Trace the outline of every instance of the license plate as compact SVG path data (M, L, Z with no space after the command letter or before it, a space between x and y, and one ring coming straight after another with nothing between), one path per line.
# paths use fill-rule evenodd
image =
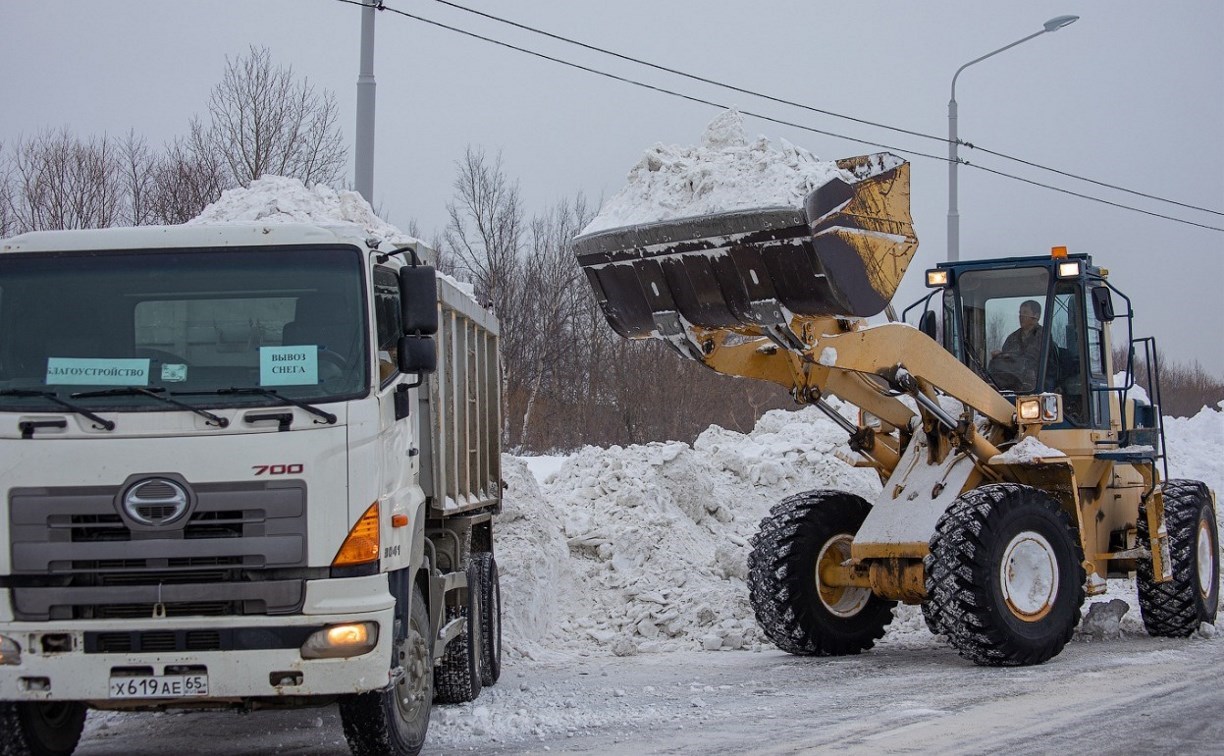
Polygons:
M109 697L113 699L118 698L174 698L208 696L208 674L188 674L186 675L147 675L116 677L110 677Z

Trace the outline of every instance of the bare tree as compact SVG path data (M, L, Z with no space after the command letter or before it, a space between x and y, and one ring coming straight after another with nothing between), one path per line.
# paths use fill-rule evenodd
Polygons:
M502 312L506 302L512 302L521 264L520 253L522 242L524 215L517 184L512 184L504 174L501 155L489 162L483 149L468 147L462 160L458 165L458 174L454 183L455 199L447 205L449 220L443 239L448 250L454 257L453 263L456 271L473 283L477 294L493 304L500 318L512 314Z
M0 141L0 238L6 238L17 233L16 224L12 211L12 188L9 173L9 158L3 143Z
M134 130L129 130L128 134L118 146L120 167L126 207L124 222L133 226L146 225L156 222L152 211L156 158L144 138L137 135Z
M326 90L319 92L305 80L295 78L292 67L274 66L268 49L251 47L247 56L227 60L223 77L210 94L207 124L197 118L192 121L189 144L194 155L194 165L217 164L226 186L246 185L265 174L293 177L308 183L334 183L339 180L347 158L347 151L337 123L338 111L334 95Z
M122 162L118 145L106 136L82 140L64 129L43 131L31 138L19 140L6 161L6 182L8 186L6 202L7 224L16 232L36 230L108 227L121 220L124 212L125 193L122 178Z
M153 164L148 209L149 216L155 223L172 224L183 223L197 216L210 203L218 199L222 191L233 184L227 184L223 176L223 169L213 152L195 149L190 140L179 139L169 145L164 155Z

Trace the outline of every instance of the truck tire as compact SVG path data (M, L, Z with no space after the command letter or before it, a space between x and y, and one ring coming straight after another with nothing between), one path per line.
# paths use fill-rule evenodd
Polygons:
M1070 639L1080 619L1085 579L1082 549L1070 519L1055 500L1037 488L1005 483L984 486L961 495L939 519L925 562L927 601L932 603L931 614L960 656L983 666L1014 666L1040 664L1058 654Z
M481 593L481 579L478 565L472 560L467 569L468 586L465 600L462 607L447 606L447 621L460 617L466 620L462 632L447 645L444 656L435 673L435 700L440 703L461 703L476 700L482 689Z
M1140 612L1149 635L1165 637L1187 637L1203 623L1214 623L1219 605L1219 545L1217 521L1210 492L1203 482L1179 479L1166 481L1162 486L1173 576L1171 581L1156 583L1151 560L1140 560L1137 566L1137 583ZM1145 506L1141 505L1138 520L1138 545L1151 548Z
M498 569L493 554L489 552L480 552L472 555L481 577L481 590L482 684L486 686L493 686L498 681L501 671L502 642L501 631L501 601Z
M75 750L83 730L87 713L86 707L78 702L17 702L0 703L0 754L7 756L69 756Z
M752 549L748 557L750 598L759 627L782 650L799 655L835 656L857 654L872 647L891 621L894 602L881 599L865 588L820 585L818 568L822 560L846 560L853 537L869 513L870 505L859 496L837 491L823 490L796 494L775 505L751 541Z
M412 593L407 636L403 642L396 644L393 650L392 669L403 668L403 673L394 685L385 690L342 696L339 702L339 711L345 736L354 756L414 756L419 753L425 741L433 698L433 671L431 642L434 634L429 626L429 615L421 589L414 586Z

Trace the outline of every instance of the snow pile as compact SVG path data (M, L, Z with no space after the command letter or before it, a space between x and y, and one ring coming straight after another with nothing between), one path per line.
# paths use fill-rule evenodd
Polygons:
M847 439L844 431L810 407L798 412L772 411L763 416L749 435L711 426L691 447L679 442L604 449L589 446L565 461L541 487L536 487L523 462L508 457L505 512L498 523L498 561L503 577L505 638L512 650L536 658L546 649L588 652L600 648L618 655L657 651L740 648L764 641L752 617L746 584L748 541L769 509L786 495L817 488L835 488L870 497L879 489L878 478L872 472L852 467L835 456Z
M781 138L777 147L763 136L750 141L745 130L742 115L734 108L721 114L710 123L699 145L683 147L658 144L648 150L639 163L629 171L626 186L604 204L596 218L583 230L583 234L619 227L754 207L777 206L801 207L805 195L837 176L851 182L852 176L834 163L821 161L808 151Z
M370 205L358 192L334 189L321 184L308 187L298 179L266 175L247 186L225 190L220 199L206 207L199 216L189 221L188 225L235 223L306 223L325 226L350 225L360 227L365 237L375 237L397 247L418 241L377 217Z
M712 426L692 444L662 443L604 449L589 447L567 458L530 459L544 482L538 483L525 460L507 456L503 469L508 488L497 528L497 554L502 577L505 637L508 653L537 659L579 654L617 654L746 648L767 642L754 622L746 585L748 541L770 508L788 495L817 488L837 488L871 499L881 488L875 475L844 462L846 433L814 409L767 412L748 435ZM1224 403L1188 419L1166 418L1170 476L1202 480L1218 492L1224 491ZM1087 639L1144 634L1133 580L1109 580L1107 593L1089 599L1079 637ZM925 644L933 640L917 608L899 605L882 644ZM1035 447L1035 439L1026 439L1008 452L1026 458L1063 456L1058 450ZM1093 611L1096 602L1111 605Z
M1045 458L1053 458L1067 456L1062 452L1047 446L1038 440L1036 436L1027 436L1004 453L992 458L991 462L1003 464L1022 464L1033 463Z

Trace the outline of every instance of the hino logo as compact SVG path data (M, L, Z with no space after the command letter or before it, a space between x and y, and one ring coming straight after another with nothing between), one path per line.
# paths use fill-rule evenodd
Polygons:
M190 501L189 494L181 483L166 478L147 478L130 486L122 497L122 506L125 514L135 522L147 526L158 526L170 524L181 518L187 511Z

